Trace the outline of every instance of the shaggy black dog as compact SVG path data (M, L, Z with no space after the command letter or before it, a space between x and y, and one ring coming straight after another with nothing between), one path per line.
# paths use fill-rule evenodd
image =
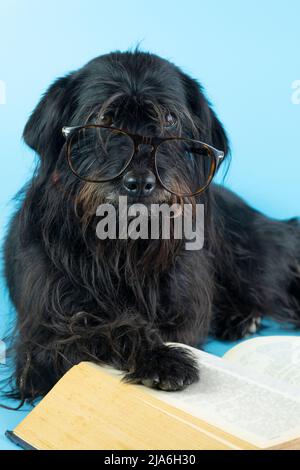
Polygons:
M127 372L127 380L167 390L178 390L198 380L198 370L192 357L182 348L164 345L171 341L200 346L210 331L220 338L233 340L244 336L264 314L270 314L280 320L300 325L300 232L297 220L281 221L270 220L227 190L213 184L201 195L182 199L205 204L205 245L200 251L187 251L182 240L99 240L95 234L97 206L103 202L116 201L119 195L128 194L131 202L173 202L176 197L164 189L157 179L147 155L136 155L126 170L134 178L139 175L139 181L130 186L125 176L99 184L83 181L73 174L66 160L66 142L62 132L63 126L78 126L92 123L121 128L142 136L184 136L202 141L228 154L229 146L225 131L206 98L200 85L170 62L149 53L135 51L126 53L116 52L96 58L79 70L55 81L38 104L24 130L24 140L39 156L39 163L32 179L22 192L20 206L12 220L5 247L6 277L11 298L17 312L17 329L15 337L15 396L30 399L45 394L72 365L85 360L109 364ZM177 187L190 185L173 164L173 154L164 153L165 172ZM203 168L190 168L190 173L201 180ZM92 152L84 157L93 164ZM134 192L141 183L145 190Z

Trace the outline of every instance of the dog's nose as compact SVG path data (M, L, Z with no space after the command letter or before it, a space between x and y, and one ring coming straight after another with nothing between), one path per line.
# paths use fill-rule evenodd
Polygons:
M123 185L126 191L129 196L148 196L152 193L154 189L156 184L156 180L155 175L151 172L144 173L140 174L136 174L130 170L123 178Z

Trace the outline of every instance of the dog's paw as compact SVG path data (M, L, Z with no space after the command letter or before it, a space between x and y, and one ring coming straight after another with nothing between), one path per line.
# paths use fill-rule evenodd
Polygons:
M261 322L261 317L257 317L253 318L251 323L248 326L248 330L246 334L246 336L248 335L255 334L259 329Z
M127 374L124 379L126 382L135 383L139 383L149 387L156 388L167 391L178 391L199 380L199 372L196 361L190 352L184 348L169 346L164 346L147 354L137 365L134 371Z
M234 318L227 317L226 320L218 323L217 328L215 328L214 333L217 339L225 340L230 341L235 341L256 333L259 330L261 322L261 316L256 316L254 317L244 318L240 318L232 317Z

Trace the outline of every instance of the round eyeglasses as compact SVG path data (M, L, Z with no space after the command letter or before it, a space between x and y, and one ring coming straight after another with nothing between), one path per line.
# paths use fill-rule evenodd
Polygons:
M90 124L82 126L63 127L62 132L66 140L66 154L69 167L76 177L87 182L100 183L111 181L120 177L126 170L136 155L146 149L153 163L153 167L159 182L167 191L175 195L183 197L195 196L203 192L210 184L220 164L224 157L224 153L207 144L197 140L180 137L168 137L164 138L145 136L131 133L125 130L103 125Z

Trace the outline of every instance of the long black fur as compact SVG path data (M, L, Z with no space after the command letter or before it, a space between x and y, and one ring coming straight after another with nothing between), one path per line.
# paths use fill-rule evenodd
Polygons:
M246 334L254 318L268 314L300 326L300 232L297 220L281 221L271 220L249 206L237 196L222 187L213 184L204 194L189 202L203 202L206 209L205 244L201 251L187 251L179 240L98 240L95 235L95 209L100 203L123 194L121 180L98 185L82 182L70 172L65 160L65 142L61 132L62 126L101 122L102 115L110 115L115 125L140 134L157 135L164 133L194 137L229 153L228 140L224 129L206 98L200 85L170 62L149 53L136 51L124 53L117 52L96 58L79 70L55 81L45 94L29 119L24 130L24 140L39 156L39 163L32 179L19 196L20 205L11 223L5 246L5 272L10 295L17 312L17 324L14 342L15 364L14 387L11 396L32 400L46 393L71 366L84 360L110 364L127 372L127 380L175 391L197 380L199 375L197 367L191 356L180 347L165 346L166 340L201 346L210 330L219 338L236 339ZM170 196L158 184L150 202L171 201ZM176 116L176 125L170 132L164 128L166 112ZM172 155L166 161L173 178L181 179L172 168ZM148 166L148 160L142 157L131 165Z

